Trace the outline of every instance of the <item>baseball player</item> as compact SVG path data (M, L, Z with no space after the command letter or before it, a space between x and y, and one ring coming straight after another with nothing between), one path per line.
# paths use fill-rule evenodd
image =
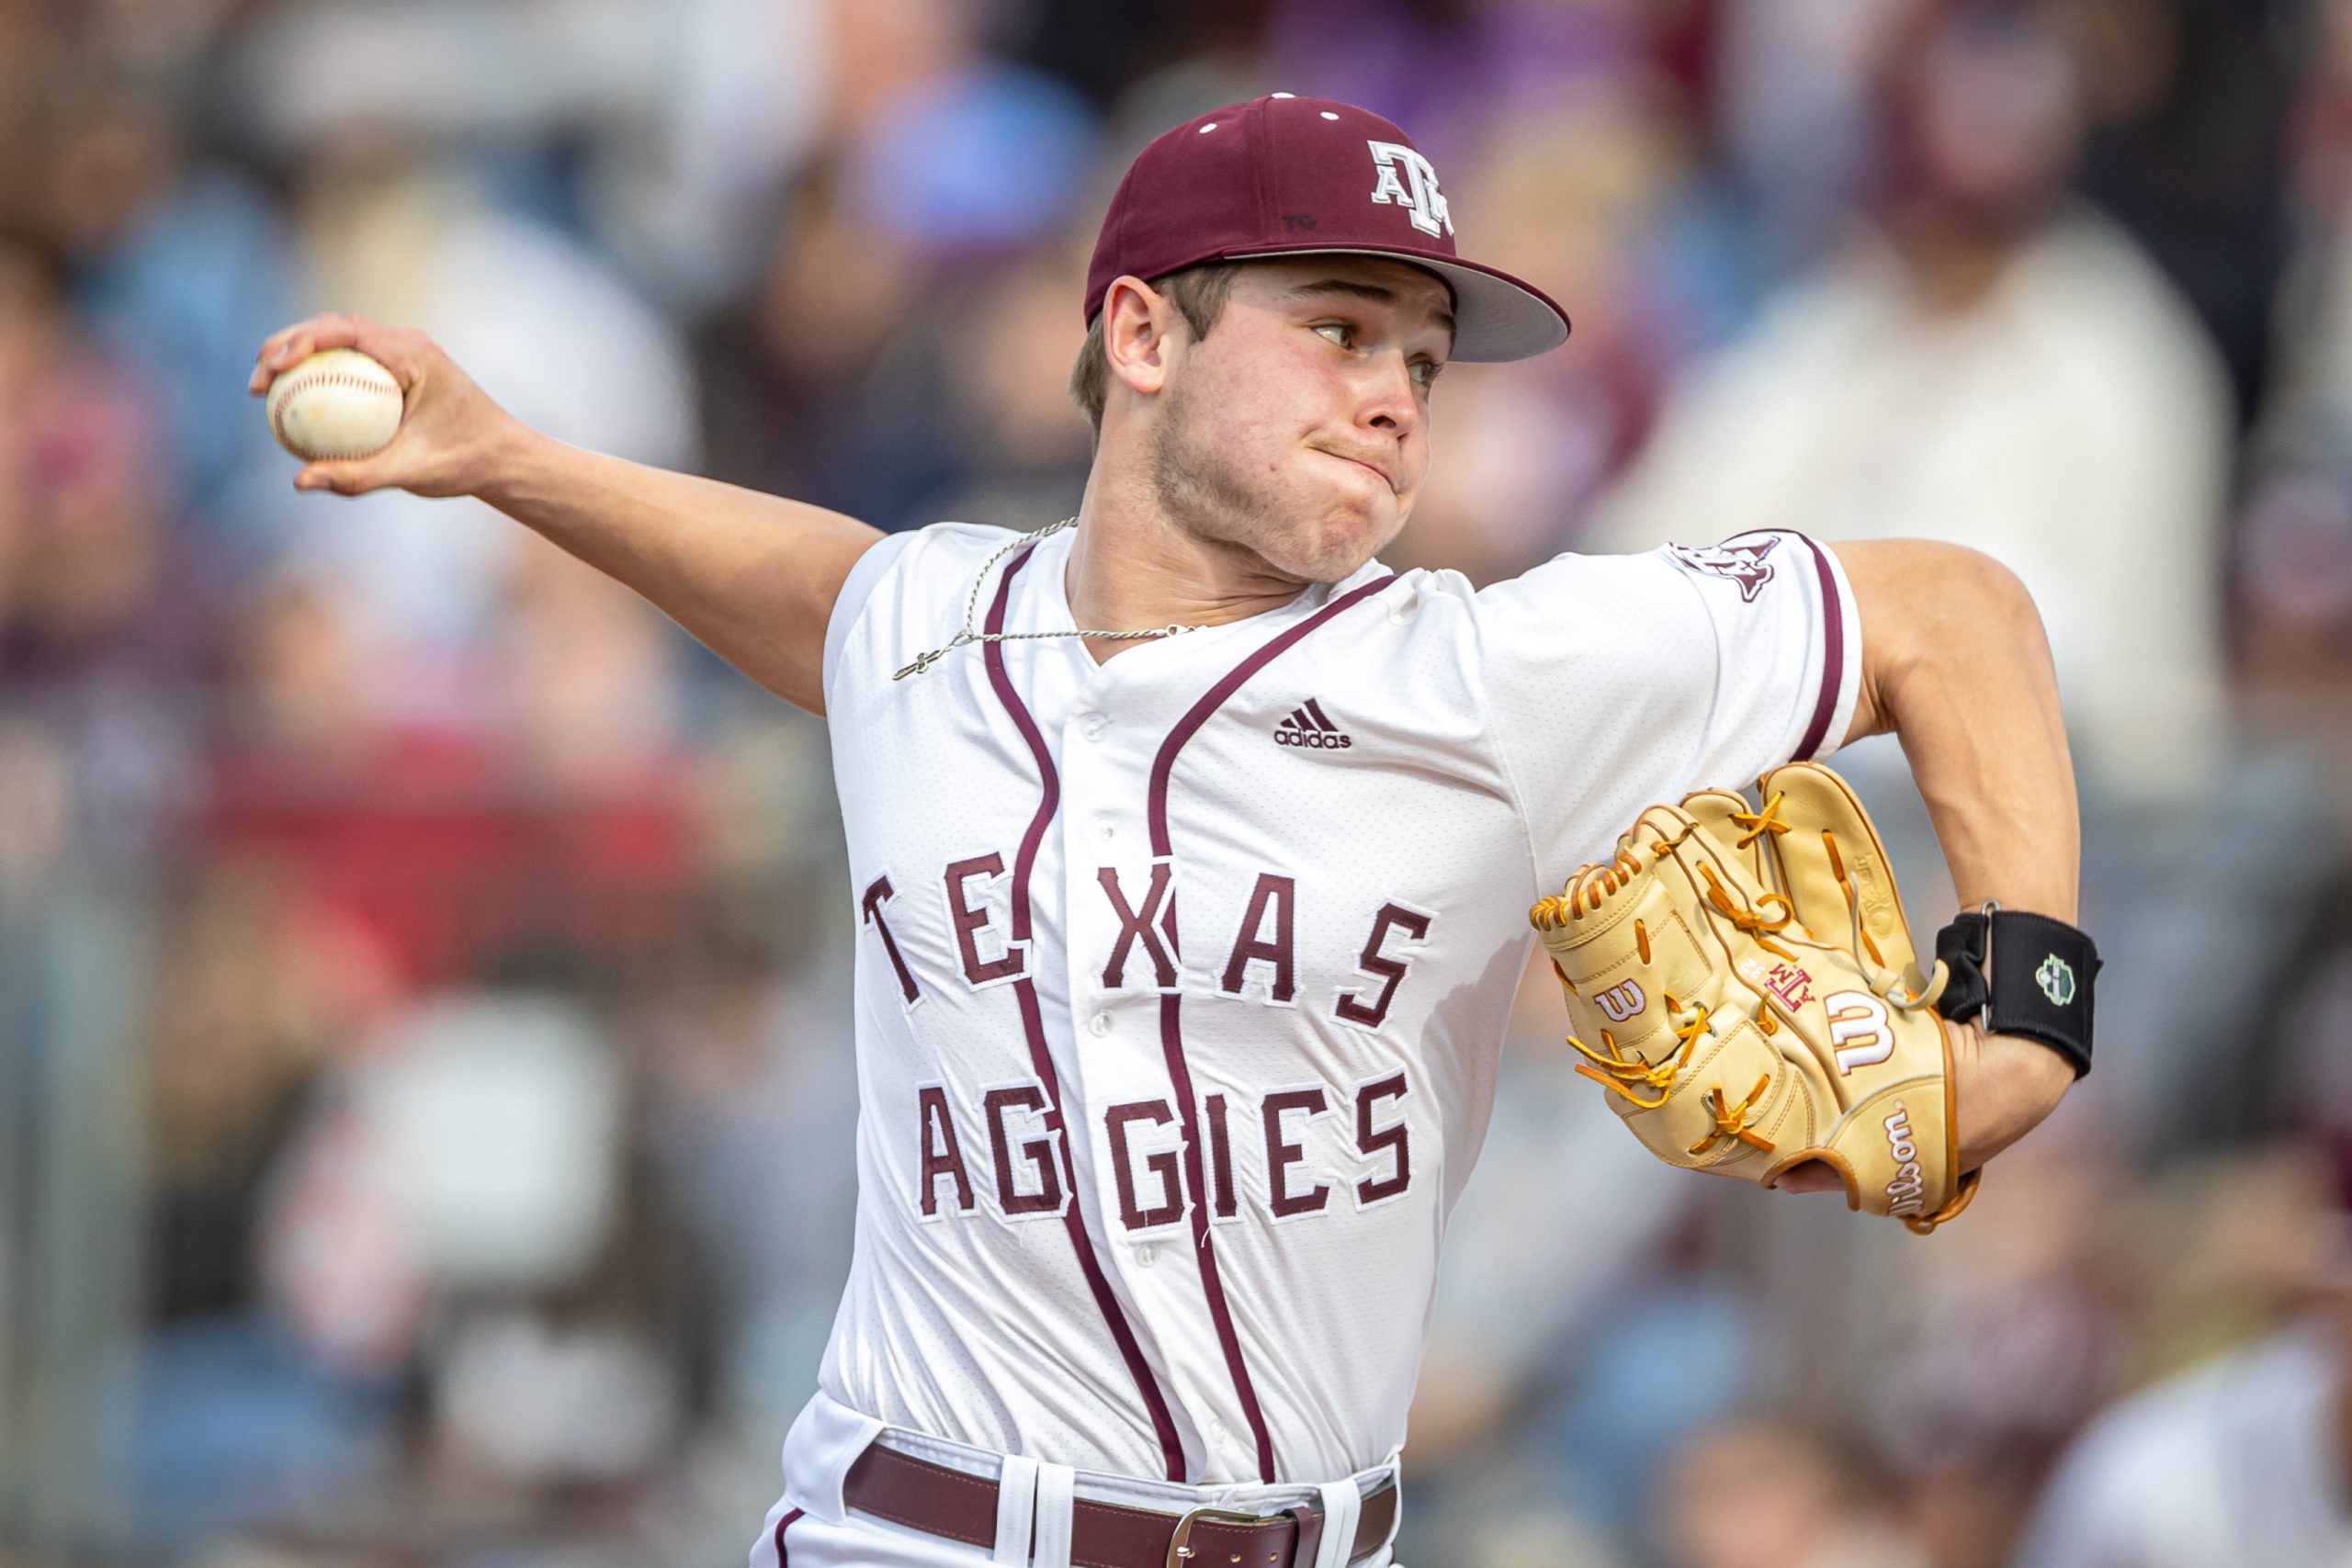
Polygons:
M1071 387L1100 432L1080 515L1028 533L951 522L888 537L848 516L561 446L518 425L421 334L331 315L284 331L263 346L253 389L317 348L354 346L390 366L407 391L402 433L377 457L306 466L301 489L478 496L637 590L767 689L829 719L854 889L860 1195L854 1262L816 1394L786 1441L783 1493L752 1552L753 1563L1324 1568L1391 1562L1405 1427L1446 1218L1480 1147L1510 998L1529 955L1528 909L1653 803L1899 729L1966 903L2072 919L2078 855L2071 771L2040 620L2012 576L1966 549L1888 542L1831 550L1792 533L1628 558L1559 558L1482 592L1448 570L1390 573L1375 556L1406 523L1428 470L1435 384L1450 363L1534 355L1564 342L1569 322L1537 289L1459 255L1439 174L1395 125L1349 105L1278 94L1203 115L1145 149L1111 202L1086 287L1090 335ZM1949 1026L1954 1169L1972 1170L2048 1113L2075 1070L2043 1037L1982 1028L2015 1011L1998 983L1991 1006ZM1774 1168L1781 1188L1854 1188L1832 1151Z

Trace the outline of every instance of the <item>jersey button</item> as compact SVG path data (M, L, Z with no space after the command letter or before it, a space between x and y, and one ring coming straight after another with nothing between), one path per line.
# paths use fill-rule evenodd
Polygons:
M1108 719L1101 714L1090 714L1081 716L1080 723L1080 735L1089 741L1100 739L1108 725Z
M1158 1257L1158 1247L1156 1244L1148 1242L1137 1247L1135 1257L1137 1266L1149 1269L1156 1264Z
M1088 1027L1091 1032L1097 1036L1107 1036L1113 1032L1114 1021L1111 1015L1106 1012L1098 1012L1091 1017L1088 1021Z
M1106 842L1112 840L1115 836L1115 825L1108 819L1099 819L1095 825L1096 835L1099 840Z

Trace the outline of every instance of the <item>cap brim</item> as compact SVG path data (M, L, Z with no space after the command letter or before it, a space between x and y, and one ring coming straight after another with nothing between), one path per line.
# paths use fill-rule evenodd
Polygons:
M1455 335L1450 357L1456 361L1478 363L1519 360L1545 353L1566 342L1572 327L1565 311L1544 293L1505 273L1473 263L1408 250L1359 246L1305 249L1283 247L1222 253L1222 260L1287 258L1316 255L1357 255L1396 260L1437 275L1448 284L1454 297Z

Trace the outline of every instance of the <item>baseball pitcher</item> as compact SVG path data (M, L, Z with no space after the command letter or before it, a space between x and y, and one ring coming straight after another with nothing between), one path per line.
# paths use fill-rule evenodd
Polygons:
M2093 952L2075 928L2078 829L2068 752L2039 616L2010 574L1969 550L1894 542L1830 548L1785 532L1625 558L1561 557L1481 592L1452 571L1391 572L1377 560L1420 493L1446 366L1535 355L1566 340L1566 315L1535 288L1461 256L1439 173L1396 126L1350 105L1277 94L1201 116L1146 148L1111 201L1082 301L1090 333L1071 387L1099 434L1080 515L1025 533L952 522L888 537L845 515L561 446L517 424L421 334L331 315L284 331L263 347L253 389L316 349L356 347L392 368L407 402L400 435L376 457L304 467L302 489L478 496L635 589L771 692L828 718L854 881L860 1199L854 1262L815 1398L793 1426L752 1568L846 1564L1321 1568L1391 1563L1405 1427L1443 1231L1487 1128L1509 1001L1539 933L1565 983L1573 1045L1637 1136L1673 1163L1792 1190L1842 1190L1853 1207L1929 1229L1959 1210L1984 1161L2044 1117L2087 1062ZM1814 758L1889 728L1901 733L1967 910L1922 964L1865 816Z

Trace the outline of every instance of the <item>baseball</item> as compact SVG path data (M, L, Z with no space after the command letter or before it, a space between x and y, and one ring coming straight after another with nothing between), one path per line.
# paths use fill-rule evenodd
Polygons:
M354 349L331 349L309 355L277 378L267 393L266 412L272 434L289 453L307 461L368 457L387 446L398 432L403 411L403 395L396 377L379 362Z

